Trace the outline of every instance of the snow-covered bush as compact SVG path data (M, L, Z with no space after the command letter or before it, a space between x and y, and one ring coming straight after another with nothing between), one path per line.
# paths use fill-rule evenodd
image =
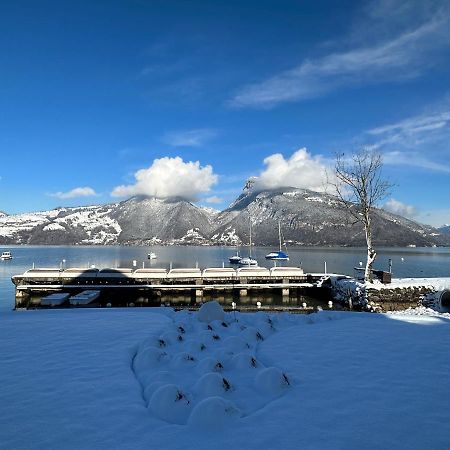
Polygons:
M142 397L152 415L168 423L183 424L210 429L222 428L232 421L242 416L251 414L285 392L290 385L290 380L281 370L274 367L267 368L257 357L258 347L275 331L274 322L280 328L292 325L290 317L281 315L276 317L265 314L225 314L220 306L215 302L208 302L198 314L191 314L184 311L171 317L173 321L161 334L150 337L130 350L130 354L133 358L132 369L142 388Z
M201 306L198 312L197 317L200 322L208 323L214 321L218 321L223 322L225 317L225 313L220 305L217 301L209 301Z
M291 383L288 377L279 369L275 367L270 367L262 370L256 377L255 384L258 390L268 395L273 397L281 395L290 385Z
M148 407L156 416L168 422L178 424L185 424L192 408L190 401L187 396L180 388L173 384L167 384L158 388L153 394L150 399Z
M242 352L242 351L250 349L250 345L242 338L238 336L229 336L224 340L223 344L223 348L228 351L234 353Z
M196 384L195 389L198 394L203 397L214 396L219 396L223 395L227 392L231 391L232 387L231 382L221 374L217 373L207 373L200 378Z
M191 426L197 427L206 430L212 430L221 429L238 419L241 415L241 413L237 407L231 402L220 397L214 396L203 400L195 406L189 418L188 423Z
M233 357L232 362L233 366L240 371L245 370L260 368L263 366L261 364L252 353L243 352L239 353Z
M357 281L353 278L346 276L330 276L329 279L333 297L335 301L350 307L356 307L362 309L366 308L368 301L367 303L366 289L364 284Z
M164 351L160 349L153 347L147 347L146 349L138 353L137 354L134 359L133 364L135 371L140 373L152 370L160 366L168 361L169 355Z

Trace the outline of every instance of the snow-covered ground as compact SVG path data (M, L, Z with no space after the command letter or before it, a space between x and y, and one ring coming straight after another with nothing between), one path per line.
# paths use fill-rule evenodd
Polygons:
M373 289L392 289L399 288L422 287L431 287L437 291L441 291L443 290L450 289L450 277L430 278L408 278L393 278L391 283L387 284L383 284L380 282L375 282L368 285L367 287Z
M199 313L175 312L168 308L32 311L7 312L0 315L0 449L145 449L151 448L190 449L297 449L301 448L380 449L392 448L442 449L450 447L450 376L450 359L448 349L450 338L450 317L433 313L383 314L326 312L309 315L229 313L199 320Z

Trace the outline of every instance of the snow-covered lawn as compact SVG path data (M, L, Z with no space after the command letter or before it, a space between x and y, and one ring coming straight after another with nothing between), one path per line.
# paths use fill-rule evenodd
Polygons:
M176 313L169 309L135 309L34 311L7 312L0 315L0 449L147 449L151 448L210 449L271 449L338 448L343 449L392 448L450 449L450 352L450 319L448 315L406 314L379 315L366 313L326 312L309 315L228 314L211 322L198 320L198 314Z

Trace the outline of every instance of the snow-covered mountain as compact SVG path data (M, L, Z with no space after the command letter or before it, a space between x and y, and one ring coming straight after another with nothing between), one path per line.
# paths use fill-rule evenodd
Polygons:
M156 243L198 243L210 234L214 214L181 199L170 199L164 200L142 197L134 197L126 201L107 205L70 208L59 208L49 211L0 217L0 243L7 244L17 243L22 244L143 244L152 242ZM195 238L197 229L202 229L202 234L198 236L197 242Z
M0 242L5 243L30 244L104 244L115 243L121 231L120 225L109 215L116 208L117 204L94 206L71 208L59 208L49 211L30 213L0 217Z
M438 228L438 231L444 234L450 234L450 224L447 224L443 225L444 226Z
M121 232L118 236L118 243L134 244L147 243L173 243L177 244L202 243L211 233L213 226L213 218L216 214L180 198L160 199L145 197L134 197L117 205L109 216L118 223L121 228Z
M278 245L278 221L280 221L284 239L289 245L344 245L349 246L364 245L364 232L359 224L355 224L343 205L332 195L288 187L256 192L251 179L239 197L225 210L221 212L208 208L200 207L180 198L160 199L145 197L134 197L123 202L105 205L70 208L59 208L49 211L25 214L0 216L0 244L149 244L153 243L187 245L193 244L232 245L249 242L250 216L252 223L252 237L255 245ZM436 229L381 210L373 212L374 238L376 245L399 246L414 245L419 246L450 245L450 237Z
M231 206L218 215L216 221L218 225L215 233L220 236L234 230L245 241L249 240L250 216L252 221L252 240L257 245L276 245L278 241L278 221L280 221L285 241L292 244L303 245L341 245L350 246L365 245L365 237L361 224L355 224L344 205L334 196L324 193L319 193L304 189L282 188L257 192L253 191L252 186L246 186L243 192ZM378 209L374 211L373 224L375 245L398 246L414 245L421 246L439 245L450 242L449 239L443 237L436 229Z

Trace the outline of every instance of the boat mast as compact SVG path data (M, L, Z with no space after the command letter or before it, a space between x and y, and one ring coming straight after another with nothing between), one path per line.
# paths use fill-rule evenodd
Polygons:
M249 254L249 258L253 257L252 256L252 227L251 216L250 218L250 237Z
M279 229L279 249L280 253L282 251L281 236L281 220L278 221Z

